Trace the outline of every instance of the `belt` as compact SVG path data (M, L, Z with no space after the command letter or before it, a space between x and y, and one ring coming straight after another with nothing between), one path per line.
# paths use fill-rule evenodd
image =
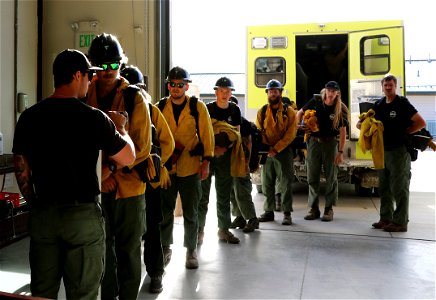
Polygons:
M72 206L82 204L86 204L97 203L99 200L98 196L95 196L91 197L87 197L71 199L59 197L59 199L48 199L40 198L38 197L32 205L33 206Z
M317 137L311 136L310 138L318 142L319 143L326 143L331 141L337 138L335 136L323 137Z

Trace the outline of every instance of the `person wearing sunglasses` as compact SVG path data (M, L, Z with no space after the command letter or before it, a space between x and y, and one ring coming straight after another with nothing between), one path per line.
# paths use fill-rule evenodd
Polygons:
M34 297L57 299L62 278L68 299L97 299L100 282L104 272L105 234L103 214L97 198L100 192L96 169L99 150L103 150L111 160L121 166L130 165L135 159L135 147L124 127L126 120L121 114L111 112L107 115L96 109L90 107L79 100L86 95L89 83L88 75L91 71L100 68L92 67L84 54L80 51L67 49L58 54L53 64L53 70L55 89L51 96L27 109L21 114L16 127L13 144L15 170L18 186L30 208L29 230L30 240L29 254L31 273L30 289Z
M185 267L189 269L195 269L199 266L196 252L198 229L198 206L201 195L201 189L200 180L207 178L209 171L209 161L213 155L214 143L214 136L211 122L205 103L186 95L191 80L188 72L180 67L174 67L169 72L167 78L167 85L170 96L161 100L158 104L171 130L175 141L176 147L171 159L170 175L171 185L166 189L161 190L163 220L161 224L161 233L165 265L170 262L172 251L170 246L173 242L174 213L176 204L177 194L180 193L184 220L184 245L187 249ZM201 142L203 146L203 151L194 151ZM194 110L198 113L198 119L191 114Z
M133 167L149 157L151 146L151 123L146 100L139 89L134 96L134 105L131 116L129 115L126 127L135 145L137 158L134 163L128 167L122 168L107 161L103 152L102 171L102 204L106 218L106 266L101 288L101 299L136 299L138 294L141 281L141 240L145 230L145 195L146 183L141 180L138 173ZM91 43L88 53L92 64L101 68L94 77L89 87L86 103L105 112L110 111L126 112L125 96L124 92L129 85L128 81L120 76L120 66L128 61L117 38L111 34L103 33L96 36Z
M162 247L160 225L162 221L162 208L160 194L162 189L166 189L169 177L165 164L171 156L174 150L175 144L171 131L164 117L158 107L151 104L151 96L147 93L143 75L139 68L133 65L124 67L121 71L121 76L127 79L131 85L135 85L141 89L141 91L148 101L149 105L152 123L155 126L158 143L161 150L161 161L160 182L147 182L145 195L146 205L146 226L147 230L143 237L144 243L144 249L143 258L147 273L150 278L149 293L159 293L163 291L162 278L164 274L164 259Z

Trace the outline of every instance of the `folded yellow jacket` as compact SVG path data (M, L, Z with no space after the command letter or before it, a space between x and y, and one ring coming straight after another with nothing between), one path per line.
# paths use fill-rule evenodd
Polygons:
M306 126L310 131L305 133L304 138L304 140L305 142L309 140L311 132L317 132L319 131L318 122L316 115L316 110L306 110L304 113L304 118L303 116L304 123Z
M230 141L233 144L231 156L231 176L236 177L245 177L247 174L247 167L243 148L242 144L242 140L239 132L235 127L224 121L218 121L212 118L212 124L214 132L214 136L220 133L225 133L228 137Z
M364 153L371 151L373 161L375 169L384 169L384 154L383 131L384 130L383 123L380 121L375 119L375 114L374 110L370 109L366 113L362 113L358 119L362 121L361 126L359 139L358 144Z

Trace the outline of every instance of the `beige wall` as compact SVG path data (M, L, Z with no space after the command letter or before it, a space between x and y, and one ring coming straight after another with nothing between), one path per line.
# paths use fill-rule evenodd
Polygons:
M42 67L42 98L49 96L53 92L52 63L56 55L65 48L75 48L75 33L70 24L93 20L98 20L98 33L105 32L115 34L120 40L126 54L129 58L129 64L135 64L145 73L153 77L156 73L154 49L146 53L146 46L155 48L155 25L154 10L156 6L157 0L92 0L88 1L74 0L43 0ZM29 106L37 102L37 67L38 31L37 0L0 0L0 55L1 59L0 86L0 131L3 135L4 153L12 153L12 144L16 121L20 117L16 112L16 93L24 93L28 95ZM146 15L146 10L152 9L149 13L150 17ZM17 18L15 36L15 14ZM15 37L17 46L15 51Z
M157 44L156 36L157 28L155 14L158 0L92 0L88 1L76 0L43 0L42 72L42 98L49 96L53 90L53 82L51 70L53 60L58 53L66 48L76 48L75 39L76 32L70 27L74 23L79 23L94 20L98 21L97 34L103 32L112 33L119 38L125 52L129 59L128 63L136 65L150 78L149 90L152 96L158 93L158 84L156 80L156 75L160 71L158 61L156 48ZM0 0L1 27L0 48L1 60L0 87L0 129L4 137L4 153L11 153L13 136L16 120L19 116L15 111L16 93L24 93L28 95L29 106L37 102L37 53L38 49L37 14L37 0ZM15 67L15 55L14 40L15 36L14 21L15 12L17 12L17 50L16 54L17 62Z
M16 93L26 93L31 101L35 101L36 93L36 77L37 29L36 25L37 21L36 0L18 1L16 10L14 1L10 0L0 0L1 25L0 48L1 65L0 86L0 105L1 109L0 118L0 130L3 134L4 140L4 153L11 153L13 137L17 115L15 113L15 109ZM15 13L17 11L17 49L16 56L17 62L15 75L15 49L14 42L15 32L14 27Z
M145 42L144 33L146 28L145 23L145 1L134 1L122 0L118 1L104 0L85 1L75 0L45 0L44 5L43 46L43 61L44 71L43 96L49 95L52 91L53 87L53 83L50 72L51 65L56 54L66 48L75 48L75 31L71 28L71 24L86 21L97 20L99 33L103 32L115 34L118 37L129 60L128 64L134 64L144 71L145 67Z
M0 130L3 134L4 142L4 153L10 153L11 151L12 124L11 117L13 117L14 110L12 104L13 106L14 90L14 41L14 5L13 1L0 1L0 55L1 59L0 88L1 97L0 98Z

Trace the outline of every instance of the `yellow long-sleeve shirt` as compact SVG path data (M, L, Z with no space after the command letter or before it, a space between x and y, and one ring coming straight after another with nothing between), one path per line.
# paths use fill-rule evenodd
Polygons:
M201 156L192 156L188 153L200 142L197 134L195 118L191 115L189 101L191 101L190 96L185 96L186 100L185 106L181 112L177 124L175 119L172 105L171 96L167 99L164 108L163 106L162 112L169 126L175 141L184 145L185 147L177 161L172 167L170 174L176 173L178 177L184 177L192 175L199 172L200 168ZM203 157L212 157L214 148L214 135L210 117L206 105L201 101L197 100L198 121L199 135L204 147L204 152Z
M165 118L158 107L154 105L151 105L151 117L152 115L151 122L155 127L161 150L161 169L164 165L171 156L174 150L175 146L175 142L172 134L168 124ZM145 90L141 89L141 91L147 102L148 103L152 103L152 98ZM153 188L157 188L160 184L160 182L156 182L154 183L150 183ZM161 173L161 177L165 175ZM150 104L148 107L150 108ZM167 171L165 174L167 175Z
M126 125L126 129L135 146L136 155L136 159L133 165L129 166L129 170L135 165L145 160L149 156L151 147L151 123L146 101L142 93L139 92L135 95L133 112ZM116 199L125 198L141 195L145 192L146 185L139 177L137 172L133 171L129 173L125 173L121 170L117 170L113 175L117 183ZM128 88L128 83L125 79L121 77L121 83L117 89L109 110L118 111L125 111L124 98L124 89ZM96 86L98 81L95 76L89 87L86 103L91 106L102 109L98 106Z
M151 116L152 116L151 123L155 126L158 139L160 144L161 152L161 166L163 166L171 156L174 150L175 146L175 142L169 126L163 114L156 105L151 105L152 109ZM150 95L142 89L140 90L148 103L152 103L152 99Z
M295 139L297 131L296 114L295 110L290 107L287 108L286 114L283 113L284 107L282 103L280 102L275 116L273 116L271 108L268 103L267 108L265 114L265 118L262 125L262 108L257 112L256 126L261 129L263 129L262 136L262 142L273 147L277 152L280 152L290 145L293 140Z

